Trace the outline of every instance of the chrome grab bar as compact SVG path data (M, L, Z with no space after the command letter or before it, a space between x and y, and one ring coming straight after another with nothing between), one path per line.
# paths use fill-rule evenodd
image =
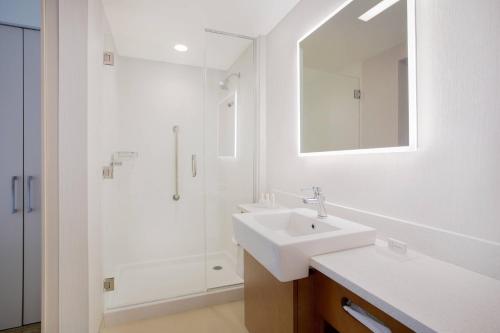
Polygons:
M28 202L27 203L27 212L29 213L33 211L31 195L32 183L34 176L28 176L27 181L27 191L28 189L27 198Z
M193 154L192 157L192 176L193 178L197 176L197 158L196 154Z
M178 201L180 199L179 190L178 169L178 137L179 127L174 125L173 129L175 146L174 149L175 156L174 165L175 185L175 194L173 195L173 199L174 201Z
M19 211L18 206L17 200L18 198L17 191L18 185L15 183L18 183L19 179L19 177L17 176L13 176L11 179L11 186L12 206L12 214L14 214L18 212Z

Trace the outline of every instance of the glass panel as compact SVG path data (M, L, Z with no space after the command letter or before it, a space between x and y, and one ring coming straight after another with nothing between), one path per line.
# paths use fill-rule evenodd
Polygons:
M207 244L207 288L214 288L242 283L242 250L236 246L232 236L232 214L238 212L237 204L253 202L254 187L255 103L256 73L254 59L254 44L252 40L213 33L206 33L205 107L206 201Z
M237 143L236 139L237 129L236 127L237 123L237 93L235 90L219 103L218 108L218 148L218 156L221 158L227 157L228 158L232 158L236 157L236 147Z
M205 291L205 238L203 176L203 59L198 67L122 56L115 53L115 65L106 67L103 84L105 111L102 121L106 131L102 133L104 158L112 162L113 178L103 180L103 204L105 277L115 277L115 291L105 292L107 309L165 299ZM176 181L179 189L179 200L174 200ZM193 161L197 159L198 174L193 174ZM178 181L175 173L176 155L178 159ZM175 125L178 129L177 134L173 130Z
M241 273L242 264L238 259L241 251L232 240L232 213L237 212L237 204L253 201L254 187L255 97L256 78L253 40L200 32L200 41L189 46L189 51L171 57L157 58L137 55L126 50L121 55L116 49L111 34L106 37L105 51L114 53L114 64L104 67L103 81L102 158L107 164L104 174L102 201L104 272L105 278L114 278L114 290L105 293L106 310L204 292L209 289L242 283Z

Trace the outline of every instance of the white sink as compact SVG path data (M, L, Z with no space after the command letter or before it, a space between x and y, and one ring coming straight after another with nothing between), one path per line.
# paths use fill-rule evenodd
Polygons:
M312 256L358 247L370 245L375 242L375 229L337 217L331 216L321 219L317 218L317 212L309 209L293 209L268 212L233 214L234 233L237 242L276 277L280 281L285 282L308 277L309 261Z

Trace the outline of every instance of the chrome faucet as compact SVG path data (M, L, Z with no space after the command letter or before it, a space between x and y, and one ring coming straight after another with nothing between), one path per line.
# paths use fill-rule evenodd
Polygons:
M325 218L328 216L325 205L325 197L322 193L322 191L320 187L312 187L313 195L313 197L305 198L302 199L304 204L312 204L317 205L318 218Z

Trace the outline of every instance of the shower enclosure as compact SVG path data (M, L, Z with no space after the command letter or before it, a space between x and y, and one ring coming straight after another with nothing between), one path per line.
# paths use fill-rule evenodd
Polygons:
M232 237L232 214L236 212L238 203L253 202L255 195L256 95L255 41L250 38L207 30L204 34L204 55L199 66L150 60L121 56L115 49L112 33L106 36L106 47L114 56L111 66L105 66L104 83L105 89L103 123L103 160L110 162L104 170L102 217L104 228L104 272L110 290L105 292L105 307L109 310L203 293L214 289L237 285L243 283L238 248Z

